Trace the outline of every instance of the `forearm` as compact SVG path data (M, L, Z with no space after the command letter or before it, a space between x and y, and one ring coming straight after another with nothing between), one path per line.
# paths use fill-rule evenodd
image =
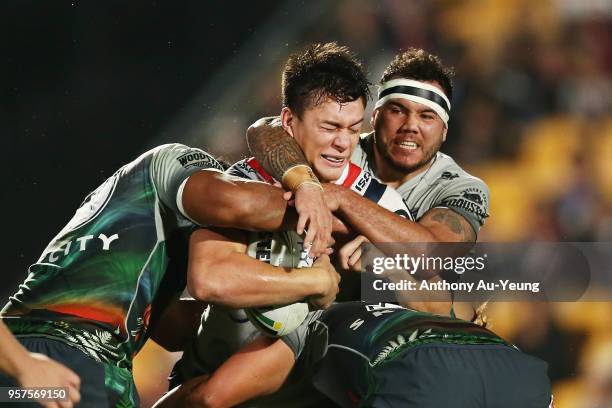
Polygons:
M215 371L208 381L202 383L190 391L185 400L186 406L193 407L221 408L232 407L254 398L270 394L278 390L285 381L294 365L295 357L290 348L282 340L259 337L229 359Z
M221 173L203 171L194 174L188 180L183 193L183 205L186 213L199 224L207 226L228 227L250 230L271 231L294 229L296 224L297 216L294 210L288 206L281 189L264 183L242 180L231 178Z
M414 276L404 270L397 270L388 274L387 278L390 282L397 283L412 282L415 288L409 291L401 290L394 291L396 298L399 304L405 307L412 309L439 315L449 316L452 304L451 294L446 291L420 290L421 281L417 280ZM439 276L435 276L426 280L430 285L442 280Z
M279 117L268 117L259 120L249 127L247 131L247 143L250 151L264 168L269 173L278 180L282 180L283 176L288 169L297 165L309 165L299 145L294 138L290 137L281 126Z
M235 308L241 308L265 306L273 304L286 304L291 303L322 294L324 290L325 275L317 268L286 268L276 267L252 258L245 254L233 253L226 256L219 256L213 260L204 260L190 264L188 284L190 293L199 300L222 304Z
M19 368L22 363L28 356L28 352L19 342L0 319L0 343L3 347L0 347L0 372L5 373L14 378L17 378L19 374Z
M372 243L382 243L386 242L405 243L413 242L420 243L438 241L437 237L428 229L416 222L411 221L389 211L383 208L371 201L364 198L351 190L343 188L336 188L334 193L338 195L339 208L336 213L340 218L351 226L354 230L368 238Z

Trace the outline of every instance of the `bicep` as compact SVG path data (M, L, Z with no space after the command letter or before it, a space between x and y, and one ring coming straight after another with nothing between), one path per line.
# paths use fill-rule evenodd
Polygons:
M475 242L477 237L475 232L472 226L463 216L449 208L438 207L430 210L422 216L418 223L429 230L439 242Z
M180 196L176 199L180 201L182 210L186 216L201 225L225 225L233 219L232 215L241 211L242 197L239 196L242 191L240 184L235 182L236 179L214 170L203 170L192 174L184 183Z
M182 203L181 197L185 186L185 181L203 169L210 169L216 171L222 170L220 164L210 155L202 150L195 148L191 148L181 144L170 144L157 149L151 161L150 168L150 174L156 189L157 194L161 202L174 211L179 212L186 216Z

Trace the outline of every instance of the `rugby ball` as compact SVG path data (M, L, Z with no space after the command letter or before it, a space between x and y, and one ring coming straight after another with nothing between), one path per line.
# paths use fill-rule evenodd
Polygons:
M308 256L308 251L304 250L302 238L296 233L292 231L269 233L251 233L247 250L249 255L261 261L275 266L297 268L312 266L313 259ZM271 337L279 337L288 334L297 328L307 317L309 311L308 302L298 302L287 305L273 305L264 307L245 309L246 314L250 321L255 326L264 334Z
M307 303L300 302L278 307L274 306L269 307L246 309L245 312L250 321L254 325L264 334L271 337L279 337L290 333L300 326L308 314L309 310Z

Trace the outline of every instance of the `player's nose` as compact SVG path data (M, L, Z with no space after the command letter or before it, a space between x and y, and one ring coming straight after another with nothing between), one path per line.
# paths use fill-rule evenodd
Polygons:
M401 125L400 130L404 132L417 132L418 130L418 119L416 114L411 112L405 116L405 120L403 121Z
M332 143L332 146L341 152L349 148L351 144L351 140L350 135L349 135L345 132L339 132L334 139Z

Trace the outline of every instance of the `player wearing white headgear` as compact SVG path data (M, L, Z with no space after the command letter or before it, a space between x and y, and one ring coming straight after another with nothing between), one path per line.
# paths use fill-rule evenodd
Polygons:
M333 43L313 45L289 57L283 73L283 107L281 115L283 124L297 142L319 180L336 184L350 190L395 213L409 218L408 211L400 195L393 189L381 183L349 160L357 144L368 94L368 84L365 73L353 54L346 48ZM259 331L247 320L244 311L224 308L213 305L212 309L202 317L202 325L198 332L197 340L190 341L181 360L175 367L171 384L176 385L195 376L211 373L244 344L248 343ZM281 256L279 248L285 248L287 240L277 234L249 234L237 231L201 231L198 254L207 261L208 274L217 271L229 281L235 282L231 275L239 273L237 261L254 261L244 256L245 250L250 257L277 267L292 267L295 260L288 256ZM276 182L271 175L264 171L256 160L252 158L237 162L226 172L233 176L272 183ZM163 401L164 406L170 406L184 396L175 394ZM235 293L228 284L224 289ZM225 250L229 246L234 247L234 252ZM197 392L193 392L191 398L197 399ZM301 240L298 235L291 240ZM251 273L247 270L241 273Z
M339 203L338 215L350 225L374 238L373 242L475 242L480 228L488 216L489 191L483 181L467 173L449 156L438 151L447 137L452 95L452 70L444 66L437 57L419 49L411 49L395 57L384 72L379 89L379 96L371 120L374 132L362 136L351 160L371 173L379 180L395 188L402 196L415 221L401 220L369 203L358 199L355 194L332 185L325 185L324 201ZM252 152L267 170L272 171L291 167L299 156L291 141L280 128L272 126L271 120L260 120L248 130L248 142ZM292 154L279 155L279 145ZM470 319L469 311L461 317Z

